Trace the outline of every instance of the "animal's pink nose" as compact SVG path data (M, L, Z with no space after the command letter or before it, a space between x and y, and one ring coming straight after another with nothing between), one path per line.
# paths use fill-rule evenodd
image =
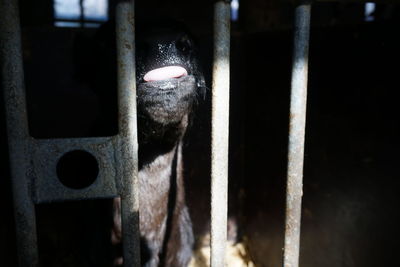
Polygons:
M152 81L163 80L171 78L177 78L188 75L188 74L185 68L178 66L165 66L167 67L158 68L150 71L145 74L144 79L147 82Z

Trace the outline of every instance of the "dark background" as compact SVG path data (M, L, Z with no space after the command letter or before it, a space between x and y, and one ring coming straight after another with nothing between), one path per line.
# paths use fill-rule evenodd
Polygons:
M400 7L396 4L378 4L374 22L364 22L364 3L320 3L313 5L310 47L309 92L307 118L304 176L304 188L300 266L353 267L396 266L399 247L399 188L398 153L400 146L398 99ZM286 163L292 45L293 3L275 0L249 0L240 2L239 21L232 24L231 80L230 169L230 217L237 225L239 231L230 237L245 243L251 257L257 266L281 266L283 235ZM20 4L25 74L31 135L38 137L96 136L90 130L101 109L95 90L77 74L74 47L96 32L94 28L57 28L53 26L53 4L51 0L32 1L22 0ZM40 255L44 266L105 266L110 256L108 245L99 242L101 234L108 230L107 212L102 208L108 205L108 199L37 206ZM209 225L209 146L210 140L209 97L197 111L193 127L188 132L186 147L186 176L187 196L197 238L207 232ZM171 1L145 0L137 4L136 13L138 17L170 17L184 21L197 38L209 87L212 58L212 23L213 7L211 1ZM1 109L1 125L0 222L0 266L15 266L17 260L5 127L4 108ZM113 14L115 2L110 0L110 14Z

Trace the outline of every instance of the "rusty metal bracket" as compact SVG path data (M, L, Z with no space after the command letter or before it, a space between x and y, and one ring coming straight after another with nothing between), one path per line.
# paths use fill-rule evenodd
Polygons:
M136 112L136 88L134 52L134 18L133 2L123 2L118 4L117 11L117 30L118 74L119 134L111 137L55 139L34 139L29 134L24 83L23 63L21 48L21 38L17 0L0 0L0 43L2 82L6 112L8 142L9 144L10 165L15 213L18 258L19 266L39 266L36 228L35 205L48 202L102 198L109 198L120 196L122 205L122 227L124 234L124 266L140 266L139 249L139 211L137 182L138 178ZM77 150L84 151L92 155L97 162L98 174L93 183L81 189L76 189L65 186L57 175L57 164L66 153Z

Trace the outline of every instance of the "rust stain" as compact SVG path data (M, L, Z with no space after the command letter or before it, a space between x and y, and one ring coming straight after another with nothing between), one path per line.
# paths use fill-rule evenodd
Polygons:
M132 49L132 45L128 43L125 43L125 48L131 50Z

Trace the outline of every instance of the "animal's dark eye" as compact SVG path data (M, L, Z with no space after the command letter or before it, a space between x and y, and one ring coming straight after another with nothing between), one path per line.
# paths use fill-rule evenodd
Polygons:
M190 51L192 47L192 43L190 39L189 39L187 35L183 36L177 41L176 45L177 49L185 53L189 52Z

